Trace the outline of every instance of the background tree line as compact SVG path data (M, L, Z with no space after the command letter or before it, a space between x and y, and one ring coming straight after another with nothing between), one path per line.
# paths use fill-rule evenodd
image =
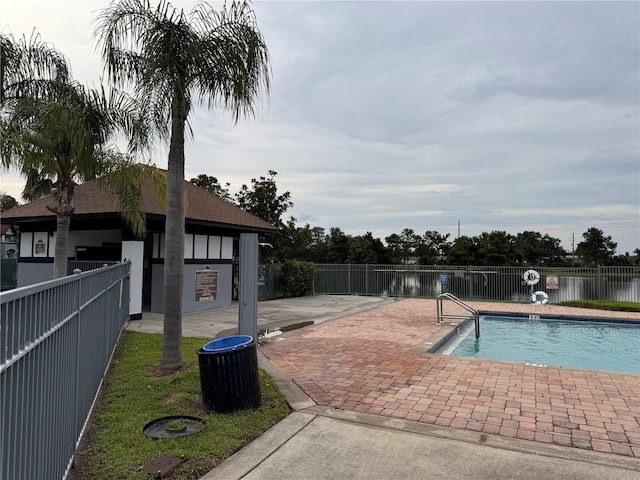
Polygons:
M346 234L338 227L325 228L311 225L298 226L295 217L283 218L293 204L290 192L278 193L276 181L277 172L269 170L267 175L252 179L249 185L243 184L239 191L232 195L230 183L221 184L216 177L201 174L189 181L194 184L278 227L281 233L265 235L260 240L272 246L262 249L262 261L283 263L288 260L297 260L317 263L390 264L414 263L425 265L439 264L489 266L571 266L640 265L640 247L631 254L616 255L617 244L600 229L592 227L582 234L583 240L576 245L575 257L560 246L561 240L536 231L526 231L513 235L503 231L485 232L477 236L463 236L450 240L450 235L428 230L420 234L409 228L385 237L384 242L369 232L357 236ZM16 199L2 192L0 211L15 207L18 203Z
M592 227L582 234L583 241L577 244L575 255L561 247L559 239L534 231L526 231L513 235L503 231L484 232L477 236L462 236L450 240L450 235L428 230L421 234L409 228L385 237L384 242L369 232L357 236L346 234L338 227L325 228L311 225L297 226L297 219L291 216L285 219L285 214L293 205L290 192L278 193L276 181L277 172L269 170L267 175L252 179L249 185L244 184L237 193L232 195L229 182L222 185L216 177L201 174L189 181L278 227L281 233L265 235L260 240L272 246L262 249L262 259L266 262L284 262L288 260L297 260L317 263L354 264L390 264L413 263L427 265L440 264L490 266L576 266L633 265L640 264L640 246L633 254L616 255L617 244L600 229Z

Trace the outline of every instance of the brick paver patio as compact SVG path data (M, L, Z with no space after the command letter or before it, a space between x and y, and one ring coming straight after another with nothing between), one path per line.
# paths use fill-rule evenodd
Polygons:
M261 346L261 351L320 405L399 418L443 426L640 458L640 375L568 368L531 366L519 363L411 353L416 346L438 330L435 300L406 299L371 310L285 334ZM481 311L633 318L640 319L640 314L595 311L547 305L506 304L471 302L472 306Z

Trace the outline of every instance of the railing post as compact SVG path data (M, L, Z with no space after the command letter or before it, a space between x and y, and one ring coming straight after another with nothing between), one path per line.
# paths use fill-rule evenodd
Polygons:
M104 302L104 307L103 311L104 315L103 319L104 329L103 333L104 339L104 346L103 344L104 352L103 362L107 363L110 355L109 351L109 347L110 337L109 333L111 325L110 322L110 314L111 316L110 307L111 307L108 300L108 291L110 283L108 272L104 272L104 284L101 296Z
M369 293L369 265L367 264L365 264L365 295L368 295Z
M75 383L73 387L75 392L74 399L74 407L73 411L74 423L74 437L78 434L80 430L78 423L79 421L78 417L80 388L80 370L79 366L81 360L80 356L81 346L81 320L82 298L82 278L80 269L75 268L73 272L74 275L78 275L77 286L77 302L75 316L77 325L76 326L76 359L74 367L75 369Z
M597 300L602 300L603 298L603 294L602 289L603 291L602 271L602 268L599 264L597 267Z
M320 273L320 269L318 268L318 264L316 264L315 267L315 273L314 278L312 284L312 294L315 295L316 295L316 285L319 273Z
M471 313L474 317L475 331L476 338L480 337L480 330L479 313L477 310L463 302L457 297L450 293L442 293L436 297L437 305L437 324L441 324L445 317L450 318L467 318L465 317L461 317L456 314L444 314L444 310L442 302L443 298L447 298L459 306Z

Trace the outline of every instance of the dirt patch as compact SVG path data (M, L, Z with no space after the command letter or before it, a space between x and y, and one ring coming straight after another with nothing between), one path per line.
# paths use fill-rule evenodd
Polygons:
M149 375L155 378L162 378L170 376L189 372L195 369L196 365L191 363L185 362L181 368L172 370L164 370L159 366L154 366L148 370Z
M68 477L69 480L88 480L93 478L89 464L91 450L94 439L97 438L98 432L92 415L76 453L75 460Z
M110 383L113 369L121 360L123 353L123 346L126 340L127 333L125 329L121 335L108 370L105 376L101 390L99 394L76 452L73 465L68 476L68 480L89 480L93 479L92 471L89 462L94 441L99 436L100 432L96 425L96 417L104 408L104 400L102 394L104 390Z

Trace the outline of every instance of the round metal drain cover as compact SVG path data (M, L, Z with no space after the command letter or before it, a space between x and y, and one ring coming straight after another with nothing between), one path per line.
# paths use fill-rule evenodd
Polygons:
M157 439L176 438L191 435L199 432L204 429L204 420L200 418L188 416L167 416L151 421L143 427L143 433L150 438Z

